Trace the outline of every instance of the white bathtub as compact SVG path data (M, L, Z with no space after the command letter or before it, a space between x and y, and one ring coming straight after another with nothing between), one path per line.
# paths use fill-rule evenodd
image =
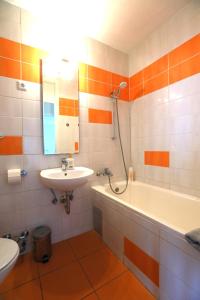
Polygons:
M184 240L185 233L193 229L200 227L200 199L189 195L183 194L135 181L129 185L127 191L121 195L114 194L110 189L108 184L104 185L98 185L91 187L95 191L94 206L101 210L103 218L103 239L136 275L143 283L156 297L156 299L171 300L200 300L200 253ZM124 255L124 237L129 240L159 264L159 272L160 284L156 285ZM124 186L125 182L118 182L114 186Z
M104 186L94 186L93 189L98 192L142 214L146 216L183 234L195 228L200 227L200 199L189 195L179 193L169 190L157 187L143 183L135 181L129 185L125 193L120 195L117 195L112 192L108 184ZM124 187L125 182L120 182L115 185L118 186Z

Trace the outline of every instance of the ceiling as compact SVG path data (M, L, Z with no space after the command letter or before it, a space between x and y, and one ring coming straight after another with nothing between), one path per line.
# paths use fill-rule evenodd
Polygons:
M129 53L134 47L138 43L159 26L166 21L180 9L186 5L191 0L59 0L55 1L43 0L6 0L15 5L26 9L44 19L48 19L50 22L59 23L61 28L68 28L72 33L74 30L74 35L79 34L83 36L89 36L123 52Z

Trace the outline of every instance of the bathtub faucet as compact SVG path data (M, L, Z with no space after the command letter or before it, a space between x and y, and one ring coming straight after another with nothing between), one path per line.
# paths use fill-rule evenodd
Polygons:
M110 177L113 176L113 175L110 169L109 168L105 168L101 170L99 170L97 171L96 176L106 176Z

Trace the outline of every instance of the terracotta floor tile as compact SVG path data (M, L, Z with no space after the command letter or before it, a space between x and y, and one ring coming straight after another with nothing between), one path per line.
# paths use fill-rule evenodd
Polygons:
M73 252L67 241L62 241L53 245L53 249L52 256L49 262L44 264L42 263L38 263L39 274L42 275L58 268L63 266L67 265L75 260L75 257Z
M81 258L101 248L104 244L98 234L94 231L89 231L89 232L82 234L76 237L74 237L68 240L71 246L72 247L77 258Z
M97 294L100 300L152 300L156 300L140 282L137 278L128 271L104 286L97 291Z
M23 285L15 289L13 289L7 293L3 295L3 300L42 300L41 290L40 287L40 283L38 279L37 279Z
M97 296L93 293L93 294L90 295L82 299L85 300L98 300Z
M126 267L118 260L116 256L114 256L110 250L106 248L103 248L98 251L80 260L80 262L90 281L95 289L98 288L104 284L108 282L119 275L126 270Z
M93 291L86 277L81 269L80 265L76 261L74 263L47 274L41 277L41 282L44 300L79 300Z
M38 272L37 263L34 262L32 257L32 253L30 253L19 257L17 262L15 266L11 272L8 276L0 286L0 293L3 293L8 291L9 290L38 277Z

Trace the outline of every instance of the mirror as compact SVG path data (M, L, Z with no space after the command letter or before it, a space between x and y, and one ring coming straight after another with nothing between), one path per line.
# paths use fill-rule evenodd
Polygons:
M78 66L64 59L62 60L56 60L49 58L42 60L42 88L43 110L43 136L44 154L54 154L77 153L79 152L79 103L78 80Z

